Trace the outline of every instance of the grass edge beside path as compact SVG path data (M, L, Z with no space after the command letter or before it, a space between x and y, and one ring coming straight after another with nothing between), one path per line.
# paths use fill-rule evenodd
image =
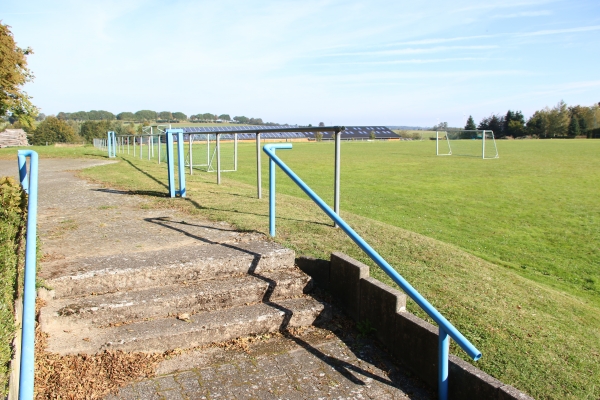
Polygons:
M512 385L539 399L597 399L600 395L600 314L597 308L574 296L530 280L465 252L454 246L380 222L342 211L342 216L386 259L483 352L483 358L474 365L504 382ZM185 213L200 215L213 220L226 221L243 230L268 232L268 200L255 199L255 187L223 177L223 185L214 184L214 174L198 173L187 177L188 199L170 199L166 197L166 175L164 166L128 158L127 161L83 170L81 176L108 186L153 198L153 206L178 209ZM332 251L341 251L373 267L373 263L339 230L334 230L326 216L309 200L277 194L277 236L274 240L303 254L327 259ZM391 285L390 279L377 268L371 268L371 275ZM422 318L424 314L413 304L409 302L408 309ZM465 359L464 353L454 345L451 352Z
M25 197L18 182L11 178L0 178L0 396L7 395L10 373L10 365L13 355L13 341L16 329L14 304L18 294L18 280L22 279L19 273L23 266L24 258L21 246L24 240Z

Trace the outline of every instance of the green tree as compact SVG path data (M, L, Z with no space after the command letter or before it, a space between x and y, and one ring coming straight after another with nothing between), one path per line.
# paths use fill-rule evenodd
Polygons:
M569 119L569 112L567 106L565 102L561 100L556 106L551 109L546 109L547 113L547 121L548 125L547 129L549 137L562 137L567 136L568 131Z
M180 112L174 112L172 115L173 118L179 121L183 121L187 120L187 116L184 113Z
M467 130L476 130L477 128L472 116L470 114L469 117L467 121L464 129Z
M316 131L318 132L315 132L315 139L317 142L321 142L323 138L323 134L324 133Z
M126 121L134 121L137 119L135 114L131 112L122 112L118 114L117 113L116 118L117 120Z
M579 136L581 133L579 122L578 118L576 116L572 116L568 128L568 136L572 138Z
M147 110L140 110L135 113L135 116L138 121L156 121L157 119L157 114L155 111Z
M233 118L233 120L241 124L246 124L250 121L249 120L247 117L243 116L237 116Z
M547 113L543 110L538 110L528 119L525 130L528 135L535 136L539 138L546 138L548 133L547 132Z
M490 130L494 132L494 137L499 138L504 137L503 129L504 121L504 117L497 115L491 115L490 117L484 118L481 121L478 126L478 129L483 130Z
M0 23L0 117L11 116L15 118L25 126L31 127L39 110L30 101L31 97L26 94L22 89L23 85L28 82L33 80L34 76L27 67L26 57L34 52L29 48L24 49L17 47L9 26Z
M371 140L375 140L376 138L375 130L374 132L373 130L369 132L369 137Z
M158 119L164 121L171 121L173 118L171 112L165 111L158 113Z
M48 117L43 121L41 122L33 132L32 144L37 145L60 143L67 143L74 142L77 137L74 129L66 121L53 117Z
M105 120L101 121L86 121L81 125L80 134L87 142L92 142L94 138L106 138L107 132L114 129L113 125L110 121Z
M222 120L223 121L231 121L231 118L229 114L221 114L223 115L219 115L218 119Z

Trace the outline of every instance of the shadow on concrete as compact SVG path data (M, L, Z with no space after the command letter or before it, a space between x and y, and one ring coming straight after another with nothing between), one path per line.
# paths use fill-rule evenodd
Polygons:
M352 323L344 317L337 317L345 320L347 328L338 328L335 323L330 322L332 310L331 306L325 303L325 309L315 321L315 325L330 331L342 341L355 355L359 359L370 364L375 364L383 370L388 371L388 379L377 375L361 367L335 357L329 356L316 347L291 333L288 328L294 312L270 299L277 285L277 282L256 272L259 263L262 255L228 243L218 243L185 230L185 226L201 227L224 231L232 231L228 229L223 229L211 226L198 225L168 220L167 217L147 218L144 220L178 232L184 235L198 240L208 244L216 244L243 252L253 256L252 262L247 271L249 275L268 283L268 288L262 299L263 303L282 312L284 316L279 329L282 334L313 355L326 363L355 385L365 385L367 383L354 374L360 375L368 379L376 380L389 386L397 388L408 394L410 399L410 391L414 386L415 378L411 377L410 385L405 377L411 374L388 360L381 360L376 354L384 352L378 349L373 338L363 337L353 328L348 328ZM304 290L306 294L312 288L312 279L308 286ZM426 384L420 384L421 388L426 388ZM336 315L340 316L342 312L336 311ZM381 364L385 364L383 369Z

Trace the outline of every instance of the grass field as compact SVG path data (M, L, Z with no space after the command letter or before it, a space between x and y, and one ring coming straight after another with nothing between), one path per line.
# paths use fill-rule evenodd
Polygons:
M433 141L342 143L341 215L484 353L477 366L490 374L541 399L600 399L600 354L599 233L600 141L499 141L500 160L483 160L472 157L435 157ZM84 171L85 176L112 186L154 196L155 204L234 223L242 229L268 232L268 201L255 199L254 145L240 144L239 172L223 174L223 184L217 187L215 174L196 171L188 180L188 200L168 199L156 194L166 192L165 166L125 156L123 162ZM326 217L278 171L277 240L301 253L325 258L331 251L342 251L371 265L359 249L338 230L332 229ZM331 205L333 194L333 145L329 143L294 143L294 149L278 151L279 156ZM52 157L67 156L67 149L39 148L41 155L50 150ZM391 281L375 267L371 274L386 283ZM267 160L263 153L263 185L267 188ZM92 148L77 149L88 156L103 155ZM409 302L408 309L424 318L416 306ZM461 350L453 346L452 352L464 358ZM1 149L0 158L9 154Z

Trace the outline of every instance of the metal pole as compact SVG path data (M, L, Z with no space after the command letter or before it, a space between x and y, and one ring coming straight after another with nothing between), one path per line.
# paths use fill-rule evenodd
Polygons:
M447 400L448 396L448 363L449 349L450 339L446 331L439 325L438 354L438 396L439 400Z
M234 171L237 171L237 159L238 141L238 135L236 132L234 135Z
M221 166L220 147L220 135L218 132L216 135L216 143L217 163L217 184L220 185L221 183Z
M192 150L193 140L193 136L190 132L189 137L189 167L190 175L194 174L193 173L193 154Z
M33 399L34 395L35 337L35 313L36 291L36 245L38 186L38 154L30 150L18 150L18 157L19 171L22 185L25 189L26 171L26 156L30 157L29 181L27 185L28 201L28 212L27 219L25 261L23 297L22 332L22 342L19 384L19 399Z
M269 231L271 237L275 237L275 176L275 162L269 157Z
M127 153L129 156L130 152L130 143L131 137L129 136L127 136Z
M148 151L147 153L148 157L148 161L150 161L151 157L151 138L152 137L148 136Z
M172 134L167 130L166 137L166 150L168 177L169 194L171 198L175 197L174 178L174 173L173 150L173 143Z
M157 145L158 149L158 164L162 163L161 162L161 156L162 146L160 132L159 133L157 136L158 141Z
M258 199L262 199L262 187L261 178L261 161L260 140L260 132L256 132L256 149L257 171L257 195Z
M340 149L341 141L340 143L341 132L336 130L335 135L335 166L334 189L334 212L339 216L340 191ZM334 222L334 227L338 227L337 223Z
M181 198L186 197L185 169L184 153L184 149L183 130L179 130L178 135L178 162L179 184L179 192Z

